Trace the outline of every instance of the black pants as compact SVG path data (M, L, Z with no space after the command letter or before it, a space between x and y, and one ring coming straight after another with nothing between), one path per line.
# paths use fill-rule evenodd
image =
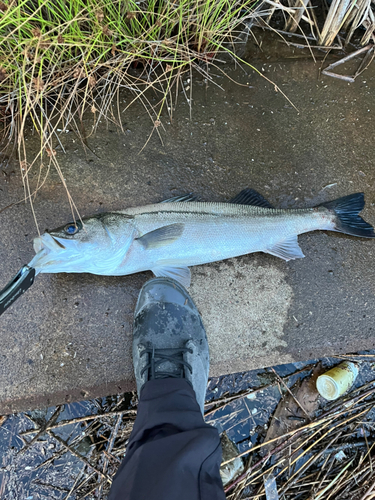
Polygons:
M202 416L192 388L184 379L171 379L150 380L146 383L141 393L136 421L129 442L126 455L115 477L108 500L224 500L225 496L219 472L221 460L221 446L217 429L205 423Z

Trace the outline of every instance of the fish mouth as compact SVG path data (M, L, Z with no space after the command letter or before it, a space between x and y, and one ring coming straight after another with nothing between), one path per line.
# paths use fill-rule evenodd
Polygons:
M46 233L41 236L35 238L33 244L35 252L37 253L43 249L55 252L59 252L67 249L63 244L58 238L53 236L49 233Z
M29 264L29 266L34 268L38 271L36 273L43 272L42 269L46 266L53 266L63 261L59 258L60 254L67 250L66 246L62 243L61 239L54 236L49 233L46 233L34 239L33 246L36 254Z

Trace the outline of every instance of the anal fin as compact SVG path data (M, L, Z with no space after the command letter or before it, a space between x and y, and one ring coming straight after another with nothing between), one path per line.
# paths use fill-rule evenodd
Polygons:
M270 248L266 250L264 250L265 252L283 259L287 261L292 260L298 258L303 258L304 255L298 243L297 235L293 235L284 240L280 241Z
M183 266L179 267L166 263L160 263L160 264L151 269L155 276L160 277L158 276L168 277L173 279L177 281L181 284L187 289L190 285L191 281L191 277L190 268Z

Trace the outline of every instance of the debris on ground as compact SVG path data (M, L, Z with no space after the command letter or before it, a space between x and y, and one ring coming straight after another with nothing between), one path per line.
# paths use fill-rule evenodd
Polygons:
M373 468L375 437L374 421L375 411L375 375L374 371L375 351L366 353L278 366L272 368L230 375L209 380L205 417L207 422L217 427L222 436L223 450L222 476L226 483L225 490L228 499L305 500L326 500L335 498L358 500L373 498L375 475ZM0 497L8 500L29 499L64 500L103 499L107 497L113 477L126 452L126 448L136 415L137 397L132 393L2 417L0 428ZM360 366L359 374L352 388L337 400L329 401L322 398L316 390L316 377L344 359L352 361Z
M321 396L328 400L335 400L350 389L358 375L358 366L350 361L344 361L318 377L316 381L316 387Z
M316 380L322 371L322 367L319 362L310 376L302 380L298 379L295 385L290 389L278 375L280 392L284 394L272 416L268 431L265 437L265 442L271 443L262 448L262 453L264 456L271 453L274 448L283 443L285 434L295 431L312 420L315 416L316 412L319 407L319 394L316 388ZM279 456L286 456L291 448L281 450Z
M224 431L221 436L222 456L222 465L220 469L220 475L224 486L237 478L244 470L244 464L242 458L238 456L240 452L234 442L229 439L226 432Z

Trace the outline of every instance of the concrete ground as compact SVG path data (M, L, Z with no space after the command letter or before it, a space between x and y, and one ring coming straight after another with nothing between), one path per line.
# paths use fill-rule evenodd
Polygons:
M178 194L193 192L203 201L227 200L245 187L257 188L275 207L292 208L310 206L354 192L364 191L366 202L364 218L375 225L375 173L373 166L375 67L371 66L354 84L319 76L319 64L309 60L293 60L295 53L281 60L257 59L256 66L286 94L298 111L270 84L255 74L229 65L222 67L238 85L216 70L215 84L207 85L198 75L190 82L184 77L185 87L192 86L193 103L191 120L188 105L181 92L172 122L164 112L160 129L163 146L155 133L143 150L152 125L143 107L138 102L122 115L125 134L120 133L114 125L101 126L97 134L87 139L91 150L84 150L72 132L60 135L66 154L57 146L57 157L71 194L82 216L156 202ZM210 343L212 376L270 365L354 351L374 347L375 241L358 239L336 233L316 232L298 237L306 258L287 263L271 255L255 254L193 268L191 293L203 317ZM151 272L121 277L103 277L91 275L39 275L32 288L0 317L0 340L2 347L0 371L0 414L134 389L131 356L131 335L132 315L139 290ZM32 240L37 234L29 204L19 203L1 212L0 274L2 287L33 255ZM41 231L59 226L72 220L67 197L57 174L53 170L33 203ZM15 161L2 167L0 178L0 209L23 198L21 174ZM131 95L123 93L120 104L123 109L130 101ZM37 140L29 135L30 152L38 147ZM91 116L85 122L86 131L91 129ZM30 180L35 183L38 173L36 169Z

